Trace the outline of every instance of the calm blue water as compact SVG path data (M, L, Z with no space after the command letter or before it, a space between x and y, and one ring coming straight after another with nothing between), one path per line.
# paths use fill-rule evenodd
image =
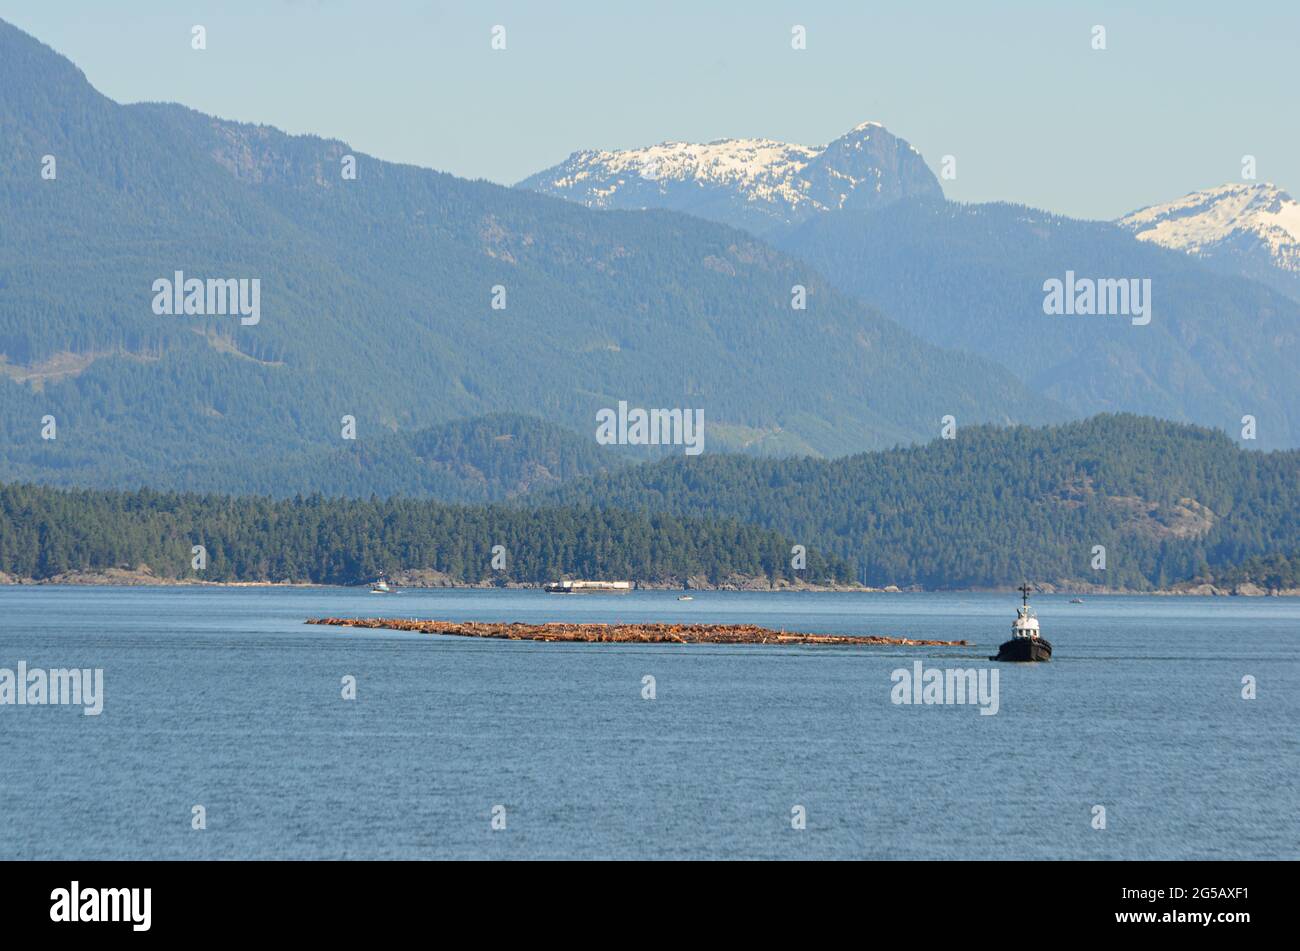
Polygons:
M520 591L402 593L385 599L346 589L85 588L0 588L0 667L103 667L105 713L85 718L78 708L0 706L0 858L444 858L455 857L1216 858L1300 856L1300 602L1293 599L1090 598L1080 606L1059 595L1034 601L1057 656L1050 665L999 666L1000 713L981 717L974 706L895 706L889 672L920 657L928 666L981 666L1007 632L1017 599L1003 595L698 594L680 603L673 592L567 597ZM305 626L302 619L323 614L497 620L704 620L833 633L874 633L974 641L975 649L840 648L571 645L489 641ZM206 806L208 830L190 830L193 805ZM342 701L340 679L358 679L358 700ZM1258 700L1241 700L1241 679L1257 677ZM657 700L641 699L642 676L656 677ZM491 830L492 807L506 806L506 830ZM794 804L807 809L807 829L790 828ZM1092 829L1093 805L1105 805L1107 829Z

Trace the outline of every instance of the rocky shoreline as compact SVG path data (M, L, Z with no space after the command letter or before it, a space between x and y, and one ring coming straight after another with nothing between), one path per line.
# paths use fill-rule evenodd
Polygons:
M928 589L918 585L877 587L855 584L816 584L779 579L774 583L764 577L736 576L716 583L697 577L679 581L638 583L638 590L683 591L911 593L1014 593L1015 587L999 587L956 589ZM155 574L146 564L132 569L124 567L65 572L48 578L19 577L0 572L0 585L171 586L186 585L224 587L327 587L319 583L287 581L208 581L197 578L172 578ZM1034 591L1041 594L1084 595L1134 595L1231 597L1300 596L1300 588L1270 589L1248 582L1227 586L1186 582L1165 589L1147 590L1112 588L1086 583L1057 582L1032 585ZM395 588L483 590L501 588L516 590L541 589L541 583L485 580L474 583L460 582L443 573L428 568L399 571L389 578Z
M0 571L0 586L51 586L72 585L118 587L154 586L159 587L184 586L238 587L324 587L317 584L306 582L276 581L239 581L221 582L196 579L179 579L156 575L146 568L138 569L111 568L111 569L66 572L46 578L17 577Z
M317 618L306 620L307 624L383 629L468 637L553 642L609 643L749 644L808 645L933 646L975 646L967 641L920 640L872 635L829 635L779 631L752 625L690 624L602 624L598 623L576 624L555 622L542 624L470 622L373 618Z

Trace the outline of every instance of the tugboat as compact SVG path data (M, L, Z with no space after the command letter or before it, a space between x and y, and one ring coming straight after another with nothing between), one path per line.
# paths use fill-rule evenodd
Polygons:
M385 578L383 573L381 572L377 580L370 586L370 594L390 594L392 591Z
M1022 593L1022 607L1017 610L1017 616L1012 625L1012 638L1000 646L998 654L989 660L1008 662L1043 662L1051 660L1052 648L1050 642L1040 637L1039 622L1035 613L1028 603L1028 595L1031 589L1024 583L1019 589Z

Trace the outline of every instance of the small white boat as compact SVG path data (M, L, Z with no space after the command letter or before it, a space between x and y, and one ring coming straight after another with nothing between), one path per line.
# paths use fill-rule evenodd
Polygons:
M370 586L370 594L388 594L393 593L382 572L378 579Z
M678 596L678 601L693 601L693 596L688 595Z

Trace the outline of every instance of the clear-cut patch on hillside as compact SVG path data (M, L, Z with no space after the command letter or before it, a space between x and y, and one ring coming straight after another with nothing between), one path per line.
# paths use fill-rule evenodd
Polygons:
M210 329L194 328L194 332L202 336L210 347L220 353L225 354L266 367L282 367L286 365L283 361L260 359L242 351L230 337L219 334Z
M26 364L10 363L6 355L0 354L0 375L20 383L30 383L36 391L42 389L44 384L77 377L98 360L113 357L125 357L141 361L156 361L159 355L135 353L119 349L81 352L61 351L41 360Z

